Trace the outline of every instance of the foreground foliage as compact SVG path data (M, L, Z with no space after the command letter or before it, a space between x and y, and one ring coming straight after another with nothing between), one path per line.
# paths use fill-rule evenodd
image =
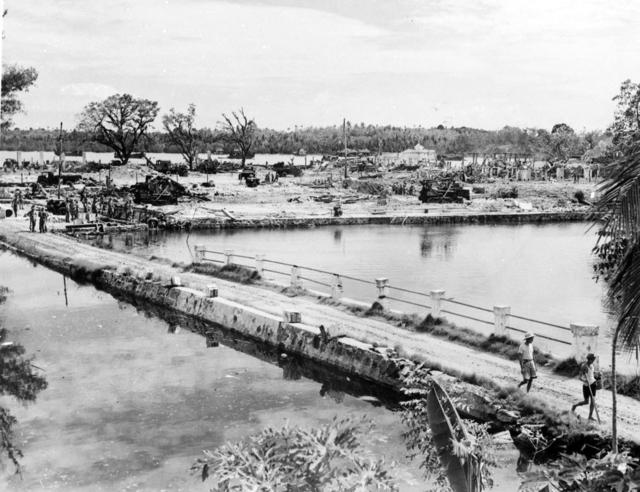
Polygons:
M431 388L432 379L428 368L422 365L405 367L402 374L403 386L403 392L411 399L402 403L403 409L401 416L403 422L408 429L403 436L411 458L420 460L420 467L423 471L425 478L435 482L437 491L447 492L451 490L446 470L442 463L438 450L434 442L428 418L427 405L427 397ZM471 459L476 460L479 464L482 490L493 486L492 470L497 464L495 459L493 441L488 432L487 425L465 420L464 424L469 438L460 442L451 441L450 453L464 461Z
M38 393L47 387L46 379L33 371L32 359L24 357L25 351L23 346L8 340L8 331L4 328L0 328L0 395L11 396L23 403L34 401ZM14 425L18 422L5 407L0 406L0 452L6 455L19 473L20 469L19 459L23 454L14 442ZM0 302L4 301L8 292L6 288L0 286Z
M546 468L527 473L521 487L521 491L539 491L541 487L546 485L550 490L562 492L630 492L640 490L640 471L637 460L631 458L627 452L617 454L611 453L590 460L581 455L564 455L558 460L547 465Z
M212 451L204 451L204 457L195 462L191 469L200 474L203 481L212 478L217 482L211 490L217 492L246 491L328 491L394 491L398 490L381 460L375 460L365 456L358 439L372 428L367 420L356 421L346 418L337 419L316 429L307 429L286 426L278 429L270 427L238 443L228 443Z

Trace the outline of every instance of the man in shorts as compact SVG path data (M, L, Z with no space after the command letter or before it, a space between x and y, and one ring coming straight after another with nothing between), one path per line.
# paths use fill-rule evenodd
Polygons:
M526 392L528 393L532 385L533 379L537 378L535 364L533 358L533 347L532 343L535 336L529 332L525 334L523 343L519 346L518 353L523 380L519 383L518 388L526 384L527 386Z
M579 378L583 383L582 389L583 399L584 400L573 405L571 409L573 413L577 407L589 404L589 414L588 419L592 421L593 420L593 414L595 406L595 398L597 387L594 364L596 357L593 353L589 353L587 356L586 362L581 365Z

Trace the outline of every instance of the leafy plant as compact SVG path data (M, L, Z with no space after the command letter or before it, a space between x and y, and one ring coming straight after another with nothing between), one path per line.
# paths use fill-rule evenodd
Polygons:
M451 490L446 470L441 461L439 453L434 441L428 418L427 405L427 398L431 388L432 377L430 370L423 364L418 365L405 365L401 373L402 381L402 390L410 399L402 403L403 409L400 417L408 429L403 435L410 459L419 459L425 478L436 483L436 491L448 492ZM480 473L482 489L493 487L492 472L491 468L497 465L494 453L494 445L486 425L465 420L464 424L468 435L468 439L457 441L452 440L450 452L462 461L473 460L477 462Z
M4 328L0 328L0 395L9 395L24 403L34 401L38 392L46 388L47 383L44 377L34 373L31 359L24 357L25 351L24 346L7 340L9 332ZM0 406L0 452L5 453L19 473L20 465L18 460L23 454L13 441L13 426L18 422L5 407Z
M278 492L291 491L312 492L329 491L352 492L379 491L396 491L397 487L386 469L382 460L375 460L365 456L358 439L373 427L366 419L355 421L349 418L341 419L334 418L332 422L315 429L307 429L285 426L276 430L270 426L258 434L236 443L228 443L212 451L204 451L204 458L199 458L191 469L200 474L203 481L211 478L216 481L213 492L251 491Z
M592 459L588 459L582 455L562 455L560 459L540 469L524 474L525 479L521 486L521 491L540 490L541 486L547 485L549 489L564 492L628 492L640 490L640 471L637 461L626 452L616 454L609 453Z

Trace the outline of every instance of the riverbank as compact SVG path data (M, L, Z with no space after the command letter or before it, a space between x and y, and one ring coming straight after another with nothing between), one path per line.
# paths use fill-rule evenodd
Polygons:
M177 220L171 224L169 228L182 229L238 229L261 228L299 228L338 225L342 226L353 225L433 225L456 224L514 224L585 221L589 219L589 211L543 212L479 213L471 212L461 213L454 209L440 209L429 213L419 214L361 215L356 215L337 217L316 217L312 216L290 217L261 217L253 219L243 219L231 220L227 218L198 218Z
M367 378L391 386L395 384L387 371L391 352L386 347L400 347L407 356L436 361L445 373L477 374L505 388L514 386L520 380L518 363L421 333L411 332L379 319L362 318L340 310L333 306L320 304L309 296L291 297L256 286L239 284L219 279L215 280L220 298L205 297L204 291L212 281L211 277L189 273L165 263L92 247L60 235L27 233L18 221L1 221L0 226L0 239L35 260L70 275L90 281L101 287L119 291L123 294L148 300L199 317L213 316L210 320L241 331L248 326L258 326L251 336L260 338L309 358L343 368L346 373L366 373ZM566 412L579 395L580 381L560 377L542 368L532 392L555 412ZM622 436L629 441L640 442L640 402L622 396L618 401L619 425ZM606 423L611 416L610 393L604 390L599 401L601 419ZM485 398L488 393L481 388L459 382L453 396L475 393ZM329 335L341 341L331 350L323 343L319 325L324 326ZM301 312L303 324L283 322L283 311ZM171 277L179 276L184 287L169 287ZM354 358L348 351L357 351L359 359ZM209 311L206 306L217 308ZM607 432L604 426L600 431Z

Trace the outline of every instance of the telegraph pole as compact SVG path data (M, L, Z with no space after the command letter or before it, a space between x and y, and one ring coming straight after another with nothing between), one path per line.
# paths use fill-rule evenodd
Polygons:
M348 176L348 172L347 151L347 143L346 122L346 118L343 118L343 128L344 150L344 177L346 180Z
M3 48L4 26L4 0L0 0L0 71L1 71L3 56ZM2 132L0 132L0 144L2 141ZM0 89L1 87L1 75L0 77Z
M59 144L58 146L59 154L58 180L57 194L57 198L60 199L61 177L61 172L63 161L63 153L62 138L63 124L61 121L60 125L59 136L58 140Z

